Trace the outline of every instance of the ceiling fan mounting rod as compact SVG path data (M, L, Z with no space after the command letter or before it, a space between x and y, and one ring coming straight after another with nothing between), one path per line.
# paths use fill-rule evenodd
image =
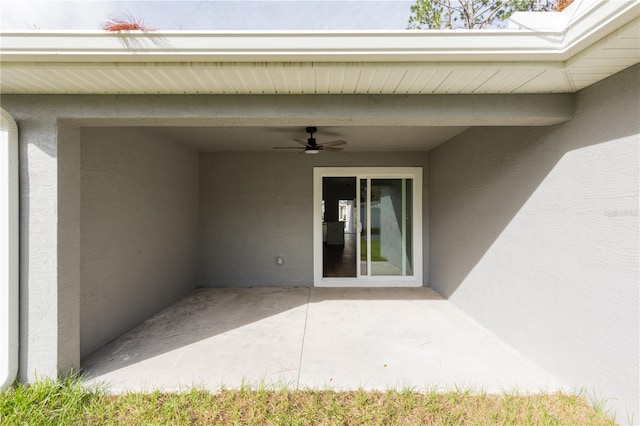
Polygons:
M309 133L311 138L313 138L313 133L315 133L317 132L317 128L315 127L306 127L306 132Z

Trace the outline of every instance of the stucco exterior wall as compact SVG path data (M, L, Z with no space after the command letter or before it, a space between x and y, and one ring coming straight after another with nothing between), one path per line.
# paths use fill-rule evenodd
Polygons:
M574 121L548 128L476 128L428 153L347 153L312 156L270 152L200 153L199 192L193 197L201 202L192 217L201 221L195 266L201 285L312 285L311 204L313 166L424 166L424 182L425 274L429 273L432 286L521 350L569 382L594 390L616 407L638 400L638 251L637 240L638 136L637 67L577 94L578 107ZM340 125L488 125L513 122L510 117L523 117L522 104L551 106L560 101L564 119L572 112L573 95L533 96L391 96L343 97L301 96L33 96L3 95L3 107L17 120L20 131L20 260L20 380L55 376L79 361L80 295L80 231L72 225L80 215L79 134L92 126L157 125ZM133 168L135 161L151 166L138 189L145 193L161 180L162 158L158 162L143 148L121 161ZM133 314L149 302L119 287L117 301L106 299L116 309L108 321L117 320L130 296L139 303L129 307ZM119 138L135 143L128 128L127 135L110 134L113 152L105 152L105 158L123 151L117 148ZM276 269L275 252L285 257L285 267ZM148 287L145 296L156 297L157 287ZM143 269L148 275L157 264L151 262ZM125 186L122 195L133 199L130 188ZM133 211L121 218L139 219ZM101 275L112 274L116 268L107 268ZM94 251L95 260L106 255ZM293 211L305 205L302 215Z
M76 129L58 122L45 114L27 118L7 108L17 121L19 130L20 208L20 308L19 379L23 381L34 380L38 377L54 377L60 372L79 366L79 339L73 333L77 326L61 331L59 326L78 318L78 305L79 281L74 282L72 277L73 271L67 270L69 279L62 288L57 288L65 273L59 274L62 261L73 259L78 255L78 244L60 246L58 242L62 229L72 233L66 236L68 242L73 240L74 229L65 227L70 223L59 217L61 213L78 214L71 205L79 209L79 191L73 194L74 188L79 189L79 178L77 183L71 173L62 173L64 160L57 161L64 151L77 159L77 153L73 153L73 146L79 146ZM57 145L58 129L61 136L70 136L66 149ZM57 196L62 195L69 204L63 206L58 203ZM69 360L60 357L70 352L76 352ZM65 186L65 182L70 184L64 194L58 191ZM63 292L72 297L58 297ZM71 158L67 165L79 160ZM7 105L3 96L3 108Z
M57 350L57 361L62 367L62 373L71 368L76 369L80 367L80 289L81 285L80 268L80 230L81 202L80 198L81 184L81 153L80 149L81 141L81 128L61 122L57 122L58 185L57 192L58 229L57 236L58 275L59 285L57 291L57 306L65 313L57 317L58 327L57 331L59 344Z
M79 366L80 354L79 320L80 274L79 267L80 249L78 228L80 211L80 147L79 134L84 127L143 126L221 126L268 125L272 126L339 125L369 126L374 125L395 125L399 126L493 124L498 122L517 123L541 120L555 122L567 120L572 112L572 96L565 94L548 95L435 96L322 96L316 95L238 96L230 95L212 96L34 95L2 95L2 106L16 121L19 127L20 183L20 335L19 376L21 381L32 381L37 378L52 377ZM481 103L486 109L477 108Z
M133 128L83 128L81 136L81 193L80 328L81 356L85 356L163 308L187 294L197 286L198 191L198 154L194 150L176 143L143 136Z
M638 219L640 94L638 82L640 67L636 66L577 93L575 119L549 128L474 128L430 151L430 283L433 288L511 344L571 385L584 389L594 398L604 400L620 422L639 421L639 278Z
M200 156L200 241L199 276L200 286L313 286L313 167L423 167L423 255L424 277L428 270L428 152L360 152L322 153L314 156L277 152L202 152ZM284 256L285 266L276 266L275 256Z

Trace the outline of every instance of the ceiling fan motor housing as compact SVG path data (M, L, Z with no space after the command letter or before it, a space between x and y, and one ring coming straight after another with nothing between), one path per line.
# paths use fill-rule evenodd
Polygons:
M304 145L304 148L298 147L274 147L274 149L304 149L303 153L310 154L316 154L323 150L332 151L340 151L344 148L337 148L336 145L345 145L347 141L341 140L332 141L322 145L318 145L316 139L312 136L317 132L317 128L313 126L310 126L305 128L305 129L309 136L306 143L300 139L293 139L294 141Z
M319 152L319 148L318 150L316 139L312 135L317 131L317 127L307 127L305 132L309 133L309 137L307 142L307 146L305 148L305 153L310 154L315 154Z

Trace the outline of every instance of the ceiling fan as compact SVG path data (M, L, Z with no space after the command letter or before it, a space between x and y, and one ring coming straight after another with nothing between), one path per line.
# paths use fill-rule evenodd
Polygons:
M305 154L316 154L321 151L338 152L344 149L337 146L347 144L347 142L343 140L336 140L328 142L322 144L318 144L313 136L313 134L317 132L317 127L306 127L306 132L309 133L309 137L306 141L299 139L294 139L292 140L302 145L301 147L294 146L290 147L275 147L272 149L303 149Z

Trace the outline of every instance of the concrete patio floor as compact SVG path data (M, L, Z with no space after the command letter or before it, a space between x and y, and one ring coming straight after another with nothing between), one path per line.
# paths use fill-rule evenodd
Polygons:
M196 386L217 391L221 386L236 388L242 385L345 390L362 388L383 390L410 387L416 390L466 388L493 393L512 390L529 393L559 390L562 386L557 379L474 321L451 303L428 288L396 289L262 288L202 288L159 313L97 351L82 362L90 383L104 383L112 392L161 390L172 391Z

